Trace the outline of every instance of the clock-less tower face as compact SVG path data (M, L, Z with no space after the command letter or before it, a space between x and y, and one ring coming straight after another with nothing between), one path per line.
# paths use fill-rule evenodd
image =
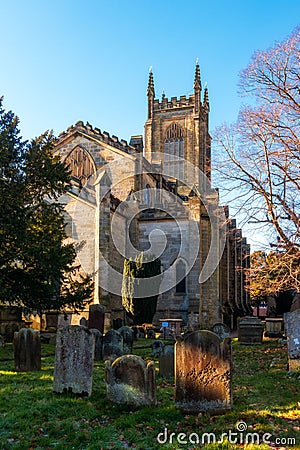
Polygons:
M199 183L198 176L198 168L210 179L211 161L211 140L208 129L209 103L207 89L205 89L203 101L201 101L201 87L199 66L197 64L196 68L194 86L194 93L188 97L182 95L179 99L175 97L168 99L163 95L161 100L155 99L153 76L151 72L149 76L148 93L148 118L145 125L145 155L148 160L154 164L163 164L163 168L166 178L179 180L179 185L182 181L190 185ZM187 168L182 159L186 160L192 165ZM190 170L193 165L195 170Z

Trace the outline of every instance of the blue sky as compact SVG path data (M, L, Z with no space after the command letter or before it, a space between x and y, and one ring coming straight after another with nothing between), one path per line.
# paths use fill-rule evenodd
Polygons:
M237 92L238 73L246 67L254 51L268 48L276 41L284 39L300 23L300 2L296 0L279 1L275 0L206 1L184 0L91 0L87 2L75 0L16 0L12 2L0 0L1 40L0 95L4 95L4 107L12 110L20 117L20 126L23 137L29 139L48 129L53 129L56 135L79 120L88 121L95 126L128 141L133 134L142 134L146 117L146 92L149 67L153 67L156 94L159 98L164 88L167 97L192 94L195 62L198 57L201 70L202 83L207 82L211 104L210 125L211 131L223 122L233 122L236 118L241 102Z
M300 2L291 0L281 1L254 1L134 0L93 0L89 2L62 0L41 1L33 0L16 0L8 3L1 0L0 5L1 33L0 45L1 51L0 94L5 96L4 105L6 109L11 109L20 117L22 134L26 138L34 137L47 129L53 129L56 135L78 120L88 121L93 125L128 140L132 134L142 134L146 115L146 91L149 67L153 65L156 93L159 98L164 88L167 97L184 95L192 92L195 61L199 57L202 81L208 85L211 105L210 125L211 129L225 121L230 122L235 120L241 101L237 94L238 74L248 63L252 53L257 49L265 49L276 40L281 40L291 33L300 20Z

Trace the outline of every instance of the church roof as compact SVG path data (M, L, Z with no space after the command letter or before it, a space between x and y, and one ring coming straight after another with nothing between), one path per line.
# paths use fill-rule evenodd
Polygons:
M83 121L78 121L74 125L70 126L67 130L59 134L58 141L64 140L64 139L77 132L81 132L83 134L91 137L105 143L122 151L128 154L132 154L136 152L136 149L132 146L128 144L126 140L120 139L114 135L110 136L109 132L103 131L103 132L98 128L92 126L88 121L85 125Z

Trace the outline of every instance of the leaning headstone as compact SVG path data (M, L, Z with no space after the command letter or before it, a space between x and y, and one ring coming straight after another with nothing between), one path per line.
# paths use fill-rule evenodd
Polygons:
M156 392L155 369L152 361L147 363L140 357L135 355L124 355L111 362L106 362L106 382L108 398L113 402L119 404L125 404L134 408L142 406L156 404Z
M285 331L287 338L288 355L289 363L289 370L296 370L296 368L300 368L300 309L292 312L285 313L284 316L285 327Z
M134 337L133 332L131 328L127 326L123 326L117 330L122 335L123 339L123 354L131 354L132 352L133 343Z
M163 341L160 340L156 340L152 343L151 348L152 346L152 356L156 357L160 356L163 351L164 345Z
M92 378L93 372L94 350L95 343L93 334L88 328L78 325L70 325L57 331L56 351L54 369L54 379L53 392L62 393L65 391L77 394L90 396L92 391Z
M39 370L41 369L41 348L40 333L37 331L30 328L22 328L19 332L15 332L13 341L14 357L14 361L15 371L20 372L27 372Z
M90 330L94 337L95 341L95 345L94 360L97 361L102 361L103 359L103 338L101 332L97 329L90 329Z
M98 329L103 335L104 331L104 327L105 311L105 307L99 304L94 304L89 307L89 312L88 325L90 329Z
M103 337L103 359L114 359L119 356L123 355L123 338L121 334L117 331L115 330L109 330Z
M174 377L174 345L165 345L162 352L159 357L159 375L165 378L170 378Z
M219 336L221 340L224 340L225 338L230 336L230 328L225 324L221 322L218 322L211 327L211 331Z
M191 333L175 344L175 406L187 413L210 413L215 414L227 412L231 407L232 400L231 383L231 339L226 337L223 342L214 332L203 330L199 330Z

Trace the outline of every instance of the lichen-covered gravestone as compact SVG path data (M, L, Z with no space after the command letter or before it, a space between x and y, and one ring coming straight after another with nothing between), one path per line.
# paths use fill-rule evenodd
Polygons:
M117 331L115 330L109 330L103 337L103 359L114 359L119 356L123 355L123 338L121 334Z
M221 322L217 322L219 323L215 323L211 328L211 331L219 336L221 340L225 339L225 338L230 336L230 328L225 324Z
M133 345L134 336L133 332L131 328L127 326L123 326L117 330L122 335L123 339L123 353L126 354L131 354Z
M163 341L159 340L155 340L152 344L151 346L152 350L152 356L157 357L161 355L163 351L164 345Z
M159 356L159 375L165 378L170 378L174 376L174 345L165 345L163 348L162 352Z
M102 333L97 329L90 329L90 330L94 336L95 342L95 347L94 360L98 361L102 361L103 359L103 340Z
M231 381L231 341L228 337L223 341L214 333L210 331L202 330L193 332L189 334L181 340L176 342L175 347L175 403L177 407L188 413L211 413L215 414L227 412L231 407L232 402Z
M284 316L285 330L287 338L288 354L289 364L289 370L293 371L300 368L300 309L292 312L285 313Z
M105 311L105 307L99 304L94 304L89 307L89 311L88 326L91 329L98 329L103 335L104 331Z
M54 379L53 392L62 393L66 390L77 394L90 396L92 391L92 383L95 339L93 334L88 328L78 325L72 325L59 329L57 333L55 361L54 368Z
M20 372L26 372L40 370L41 368L41 348L40 333L37 331L30 328L22 328L19 332L15 332L13 341L14 357L14 361L15 371Z
M106 382L108 398L113 402L119 404L125 404L133 407L134 408L146 405L151 405L156 404L156 390L155 369L152 361L147 363L140 357L135 355L124 355L111 362L107 360L106 367Z

